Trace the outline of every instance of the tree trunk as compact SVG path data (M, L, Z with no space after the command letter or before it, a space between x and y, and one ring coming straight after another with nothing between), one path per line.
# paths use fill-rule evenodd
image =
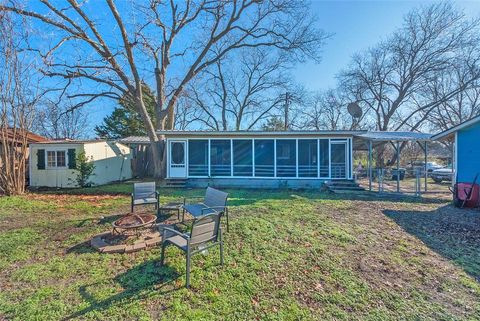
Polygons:
M163 151L164 139L160 140L158 136L144 104L142 95L139 90L137 97L136 96L137 107L144 120L147 134L150 140L152 159L154 167L154 178L165 178L165 164L163 155L164 155Z

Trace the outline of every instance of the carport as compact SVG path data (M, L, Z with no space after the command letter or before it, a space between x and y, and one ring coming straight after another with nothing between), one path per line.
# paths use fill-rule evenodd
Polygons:
M396 192L400 194L400 159L401 145L406 142L414 142L418 144L422 150L424 155L424 190L426 193L428 189L427 184L428 175L427 168L428 142L431 141L431 134L416 132L401 132L397 131L393 132L385 131L371 131L359 134L354 136L354 150L368 150L367 167L368 187L371 192L372 190L373 174L373 149L382 145L390 144L394 148L396 159ZM420 192L420 186L416 186L416 193Z

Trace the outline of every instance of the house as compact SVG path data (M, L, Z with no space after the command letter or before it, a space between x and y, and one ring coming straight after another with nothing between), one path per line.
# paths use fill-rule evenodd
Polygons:
M26 150L28 153L28 148L26 147L30 144L35 143L47 141L47 138L33 133L32 132L19 129L9 128L2 128L0 131L0 169L3 165L3 154L6 150L8 154L14 151L17 153L22 153ZM28 177L28 154L27 156L27 161L25 165L27 179ZM7 148L4 148L3 144L8 144ZM15 164L15 168L18 168L19 164ZM23 146L26 144L27 146Z
M353 171L352 148L354 135L364 131L284 131L280 132L262 131L159 131L158 134L165 137L167 150L166 171L166 179L188 179L188 186L205 186L212 183L216 186L241 187L260 187L265 188L282 186L289 187L320 187L324 181L339 179L352 179Z
M477 116L460 124L433 136L432 140L453 142L454 153L453 162L453 167L456 174L454 179L459 182L472 182L477 174L480 174L480 116Z
M78 154L83 151L87 157L93 161L95 165L94 174L90 177L90 181L95 185L105 184L110 182L128 179L132 178L131 163L131 155L129 147L114 141L98 140L72 141L74 140L63 140L59 141L49 141L30 144L30 154L32 158L29 169L30 173L30 186L35 187L76 187L76 183L75 179L78 173L75 169L75 161Z

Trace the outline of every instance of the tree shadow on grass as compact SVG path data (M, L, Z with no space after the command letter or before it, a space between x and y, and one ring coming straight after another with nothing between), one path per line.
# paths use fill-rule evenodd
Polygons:
M462 268L480 283L480 214L479 210L459 209L451 205L447 205L432 211L411 211L383 210L384 214L395 221L399 225L407 232L423 241L427 246L444 257L454 262Z
M86 314L95 311L95 312L106 310L117 303L122 302L128 303L133 301L140 300L147 298L153 290L157 294L166 294L180 289L175 287L175 282L181 275L177 273L175 269L167 266L162 267L158 266L158 260L149 260L123 273L116 276L113 280L123 288L123 291L104 300L97 300L92 292L101 285L97 283L81 286L79 289L80 294L84 300L88 302L89 306L74 313L65 318L64 320L80 318Z

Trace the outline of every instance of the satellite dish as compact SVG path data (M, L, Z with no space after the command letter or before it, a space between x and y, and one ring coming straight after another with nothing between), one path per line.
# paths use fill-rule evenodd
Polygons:
M356 102L353 102L348 104L347 109L350 115L354 118L360 118L363 114L363 112L361 108Z

